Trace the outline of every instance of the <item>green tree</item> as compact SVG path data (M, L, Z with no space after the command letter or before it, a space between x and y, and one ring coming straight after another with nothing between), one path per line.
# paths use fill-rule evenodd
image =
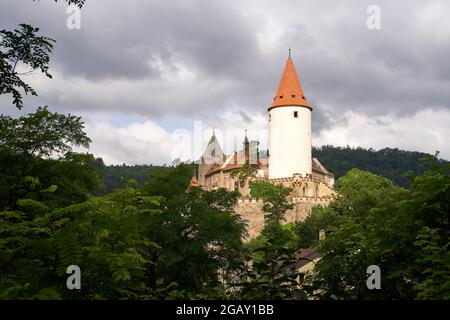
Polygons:
M89 147L90 140L83 131L84 125L80 118L75 116L53 113L44 108L38 108L37 112L15 119L1 114L0 119L0 207L6 207L12 209L16 208L17 200L27 198L38 200L64 200L66 205L72 202L85 200L87 195L98 186L98 177L93 167L93 158L90 154L73 153L73 146ZM47 192L50 188L57 192Z
M284 215L286 211L293 208L293 205L287 201L287 198L293 189L287 188L281 185L277 185L267 182L250 182L251 196L255 198L263 199L264 203L262 209L265 214L265 218L267 223L279 223L284 220Z
M184 164L183 163L170 170L171 169L162 168L158 170L154 170L149 172L149 178L142 188L143 193L150 195L158 195L162 196L167 199L170 199L174 196L182 194L185 192L194 174L194 168L192 165Z
M21 24L19 29L13 31L1 30L0 35L2 39L0 43L0 94L11 94L13 97L13 104L20 110L23 106L23 98L20 89L26 94L31 94L37 96L37 92L20 77L38 70L50 78L52 77L48 71L50 58L49 56L52 51L54 40L50 38L42 36L38 36L39 29L26 24ZM23 66L28 69L18 72L17 66Z
M11 94L13 97L13 104L19 109L23 108L23 98L21 90L26 94L37 96L37 92L28 84L22 78L38 70L48 77L52 77L48 71L49 67L50 57L55 40L45 36L38 35L39 29L28 24L20 24L18 29L10 31L4 29L0 31L0 95L5 94ZM73 4L77 5L81 8L84 4L86 0L64 0L69 5ZM18 67L26 69L19 71Z
M311 214L303 221L294 223L292 228L295 230L297 243L296 244L298 248L303 248L314 247L318 244L319 236L320 231L323 230L326 234L328 230L329 230L335 227L339 222L339 217L335 211L327 209L326 207L318 206L312 208Z
M435 158L426 160L423 174L415 177L411 183L411 189L400 189L386 179L367 172L354 169L335 183L340 196L336 202L324 210L328 210L339 217L338 222L331 230L330 235L320 243L321 259L316 267L318 278L324 285L322 298L367 299L446 299L450 298L449 263L449 202L450 168L448 164L440 162ZM370 265L378 265L381 269L382 290L368 290L366 286L366 268Z
M149 229L148 238L160 244L161 248L154 251L152 258L155 263L153 270L149 273L155 276L150 282L154 284L159 280L168 285L175 282L182 289L192 293L199 293L218 286L218 270L228 271L233 269L233 263L240 255L242 244L242 239L245 234L245 224L238 215L233 212L238 198L238 193L230 193L223 189L212 191L206 191L196 187L187 189L187 185L177 193L170 192L164 196L170 195L163 203L164 208L161 215L155 217L154 227ZM180 168L183 173L185 168Z
M133 189L124 189L102 198L91 198L87 202L53 210L35 201L28 201L20 205L24 211L31 210L37 215L30 219L19 211L0 211L0 247L2 254L0 261L0 269L2 276L0 280L0 298L19 299L131 299L152 297L152 289L147 286L145 270L151 262L148 255L150 249L159 246L147 239L145 235L153 215L159 214L159 202L157 197L145 197ZM69 291L66 287L66 268L70 265L78 265L82 272L82 290Z

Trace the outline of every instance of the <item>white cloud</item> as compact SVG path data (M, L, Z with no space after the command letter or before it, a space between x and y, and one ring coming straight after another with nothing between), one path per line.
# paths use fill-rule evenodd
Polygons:
M124 163L131 164L171 164L170 153L171 151L170 134L150 120L143 123L133 123L125 127L116 127L109 123L103 122L86 122L86 131L88 135L93 141L90 147L90 152L97 157L102 157L106 164L120 164Z
M450 111L444 109L438 110L424 109L411 116L397 117L389 115L373 117L351 111L347 112L343 115L343 121L336 125L330 127L319 132L317 136L313 138L314 145L318 146L323 145L330 144L338 146L359 146L367 148L380 148L387 147L398 148L413 151L419 151L434 154L435 151L440 151L440 156L450 160L450 145L447 138L450 137Z
M171 163L176 158L181 156L182 160L189 160L198 159L203 152L212 134L213 127L225 153L230 153L234 150L241 150L244 136L244 129L248 129L248 137L261 142L262 148L264 148L267 140L267 119L263 112L248 116L242 109L234 108L208 122L197 121L192 123L192 127L178 128L170 132L150 120L144 121L132 122L124 126L120 126L120 120L101 114L86 115L86 132L92 140L89 152L93 153L96 157L102 157L106 164L153 164L158 165Z

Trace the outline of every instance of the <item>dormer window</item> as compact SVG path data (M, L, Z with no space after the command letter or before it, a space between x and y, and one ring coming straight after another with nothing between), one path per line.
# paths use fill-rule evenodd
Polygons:
M297 96L295 95L291 95L292 98L295 98Z
M283 97L283 95L280 95L279 98L282 99Z

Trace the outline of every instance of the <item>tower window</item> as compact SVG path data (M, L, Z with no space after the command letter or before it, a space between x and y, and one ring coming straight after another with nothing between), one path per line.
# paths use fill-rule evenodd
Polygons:
M298 118L298 111L294 111L293 116L294 114L294 118Z

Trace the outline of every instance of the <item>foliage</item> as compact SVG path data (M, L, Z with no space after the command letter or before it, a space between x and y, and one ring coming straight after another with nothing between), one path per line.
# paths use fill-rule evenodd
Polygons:
M263 199L264 203L262 209L265 214L265 218L267 223L279 223L284 220L284 215L286 211L293 208L293 205L286 200L286 199L293 189L285 187L281 185L277 185L267 182L255 182L250 182L251 196L254 198L258 198Z
M152 171L167 170L173 170L173 167L168 167L148 165L112 165L106 166L101 158L96 158L94 164L94 166L100 176L100 185L98 189L95 193L97 195L105 195L110 193L117 189L125 187L130 180L135 180L137 188L141 188L146 183L149 178L148 176Z
M160 195L168 199L172 198L174 196L184 192L187 188L194 174L194 168L192 165L184 164L182 163L172 170L163 169L151 171L149 173L149 179L144 185L142 189L145 194L154 195Z
M73 146L79 146L88 147L90 140L83 131L84 126L79 117L53 113L44 108L38 108L37 112L15 119L1 114L0 119L0 208L5 207L15 210L17 200L24 198L53 202L55 205L60 204L66 205L85 200L89 194L95 190L98 184L98 177L93 167L93 155L72 152ZM57 186L53 192L48 192L52 186Z
M159 243L163 248L155 253L153 259L156 263L155 268L155 277L164 279L165 284L176 282L182 288L190 291L199 292L206 287L210 288L218 285L217 271L221 268L233 268L232 262L240 255L242 243L241 239L245 234L245 225L239 216L233 210L237 201L238 193L230 193L223 189L212 191L205 191L199 188L190 188L189 190L172 196L164 204L163 214L158 217L154 224L161 227L152 229L149 238Z
M402 187L408 187L412 176L423 173L423 169L420 165L420 158L432 156L425 153L400 150L396 148L384 148L377 151L373 149L344 147L336 147L327 145L319 148L312 148L313 156L318 158L327 169L334 174L337 179L343 176L350 170L354 168L372 172L394 181L398 185ZM438 162L445 162L443 159Z
M73 146L77 146L88 147L91 141L83 131L84 125L80 117L49 112L47 107L39 107L36 112L21 117L16 119L4 115L0 115L0 144L10 152L15 155L20 155L48 157L58 153L64 153L72 151Z
M50 211L41 212L32 219L19 212L3 211L0 215L0 246L3 253L0 262L0 269L3 276L0 281L0 298L28 299L60 298L69 299L88 299L135 298L139 295L147 294L149 290L145 283L145 266L149 263L147 250L158 246L144 237L144 233L152 216L159 213L158 209L159 201L154 197L143 197L136 190L127 189L116 192L105 198L92 198L88 202ZM65 288L66 268L72 264L79 265L82 271L83 291L70 291ZM36 202L36 207L41 206Z
M325 287L321 298L334 297L348 299L448 299L450 290L449 248L449 206L450 166L434 158L426 160L424 174L416 176L412 181L410 190L401 189L395 186L384 178L358 170L352 170L336 184L341 196L334 204L324 210L328 210L331 214L339 217L338 223L331 229L331 234L320 243L321 259L317 265L318 277ZM368 290L366 286L366 268L371 264L380 265L382 290Z
M3 276L0 281L0 298L17 299L137 299L196 298L214 295L224 297L218 282L217 271L221 267L230 271L242 251L241 239L244 234L245 225L233 211L237 198L237 193L229 193L222 189L210 192L197 188L188 189L186 185L184 190L179 189L178 193L170 193L170 198L154 195L147 195L136 189L128 188L118 190L107 196L90 198L87 202L52 209L40 201L29 199L19 199L16 211L1 211L0 216L0 251L4 253L0 259L0 271ZM65 286L65 268L73 264L79 265L82 271L82 290L69 291ZM180 172L189 171L182 165L174 169Z
M20 24L20 28L12 31L0 30L0 36L1 40L0 45L0 94L11 94L13 97L13 104L19 109L23 108L22 93L18 90L22 89L25 94L31 94L37 96L37 92L28 84L23 81L21 76L31 73L38 70L50 78L52 77L48 71L50 58L49 56L52 52L54 40L50 38L38 35L39 29L27 24ZM27 71L19 72L17 67L28 68Z
M309 294L309 288L303 285L304 278L295 268L296 257L290 251L284 252L278 248L275 252L271 246L271 241L268 241L266 247L260 247L257 251L253 251L253 255L248 255L242 264L241 269L232 280L234 282L229 286L233 289L227 294L233 299L254 300L272 300L291 299L298 300L307 298ZM265 258L261 260L254 260L254 255L258 250Z
M233 178L237 177L239 181L244 181L251 178L255 177L257 170L247 162L242 166L242 167L234 169L230 172L230 176Z
M292 227L295 230L297 243L298 248L303 248L314 247L318 244L319 236L320 231L322 230L326 232L334 227L338 224L339 218L335 211L329 210L325 207L320 206L312 207L312 213L303 221L294 223Z

